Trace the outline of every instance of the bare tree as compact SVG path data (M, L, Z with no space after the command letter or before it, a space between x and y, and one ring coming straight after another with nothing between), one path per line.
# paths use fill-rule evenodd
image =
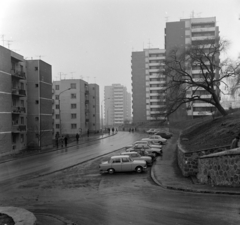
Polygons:
M196 45L191 45L184 49L176 48L167 56L166 63L166 68L165 72L167 77L167 116L176 111L181 105L185 104L189 108L193 102L201 102L209 103L219 111L224 117L227 113L220 103L220 93L221 91L219 87L221 83L225 84L224 80L235 75L237 70L240 66L240 62L233 63L228 59L224 60L220 63L219 57L221 53L225 52L228 45L228 41L222 40L217 43L207 44L204 42L200 42ZM192 74L192 70L199 71L197 74Z

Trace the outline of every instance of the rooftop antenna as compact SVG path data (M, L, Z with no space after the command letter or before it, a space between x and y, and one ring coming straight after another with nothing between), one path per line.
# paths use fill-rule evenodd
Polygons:
M192 11L190 15L191 18L194 18L194 11Z
M41 55L37 55L41 61L41 57L45 57Z
M66 75L61 72L59 74L60 78L60 82L62 79L61 80L62 76L62 75Z
M10 42L14 42L10 40L7 40L8 49L10 49Z
M73 78L73 73L76 73L74 72L70 72L72 76L72 80Z

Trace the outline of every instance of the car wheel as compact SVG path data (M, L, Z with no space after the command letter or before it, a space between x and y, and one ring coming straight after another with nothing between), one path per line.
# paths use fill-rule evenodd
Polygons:
M111 174L112 174L116 171L112 168L110 168L109 170L108 168L108 173Z
M142 173L143 172L143 168L139 166L139 167L136 168L136 172L138 173Z

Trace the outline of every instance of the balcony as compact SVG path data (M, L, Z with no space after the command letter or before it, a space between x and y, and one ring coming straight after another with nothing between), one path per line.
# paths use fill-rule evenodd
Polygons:
M26 77L25 72L21 71L13 70L12 68L11 73L11 75L16 78L21 79L27 80L26 79Z
M26 113L26 108L24 107L17 106L13 106L12 108L12 112L13 114L17 114Z
M89 95L89 91L87 90L85 90L85 95Z
M13 125L12 128L12 133L17 133L26 132L26 125L21 125L15 124L17 125Z
M13 88L12 91L12 95L18 96L21 97L25 97L26 95L26 90Z
M89 104L89 100L85 100L85 104Z

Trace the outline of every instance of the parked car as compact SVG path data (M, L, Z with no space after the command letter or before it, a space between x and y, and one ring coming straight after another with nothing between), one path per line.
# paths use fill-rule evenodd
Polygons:
M163 138L168 139L172 137L172 133L163 131L159 131L153 134L155 135L159 135Z
M167 139L163 138L159 135L152 135L147 138L144 138L141 140L145 141L143 140L148 141L152 141L153 143L157 143L166 144L167 143Z
M149 129L147 132L146 130L146 133L151 134L155 134L153 133L157 132L157 130L152 128L153 129Z
M109 172L107 173L112 174L116 172L122 172L135 171L139 173L146 171L147 167L146 161L142 160L133 160L130 156L126 155L121 155L119 156L111 156L109 160L101 162L99 166L100 173L104 173Z
M148 166L152 165L153 159L152 161L152 157L148 156L143 156L141 155L137 152L122 152L121 155L128 155L134 160L145 160Z
M141 151L147 150L147 153L153 155L151 156L155 157L159 155L162 155L162 149L160 148L153 148L145 144L146 145L141 144L137 145L139 144L136 144L131 148L126 149L126 151L130 151L143 150Z

